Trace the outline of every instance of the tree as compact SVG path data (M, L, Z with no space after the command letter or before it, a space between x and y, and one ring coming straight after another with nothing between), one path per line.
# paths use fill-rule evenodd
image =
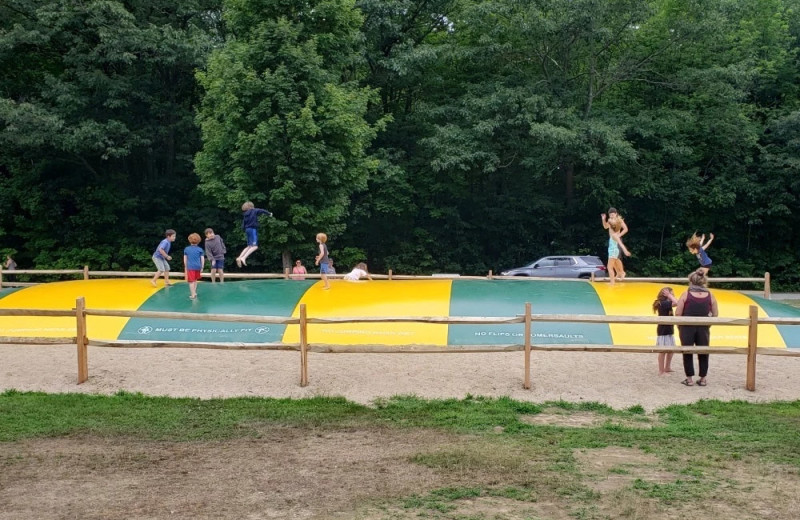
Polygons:
M271 235L266 250L282 251L284 267L290 265L290 250L303 247L310 251L315 233L323 231L334 237L342 233L352 193L365 187L368 175L377 167L377 161L365 152L383 121L370 124L364 119L369 102L377 100L375 90L359 86L355 76L362 53L360 33L361 15L351 0L274 1L270 0L232 0L226 3L225 20L229 38L210 58L207 70L196 74L204 93L197 119L202 131L203 147L194 159L202 190L228 209L238 208L246 199L267 206L277 217L269 225Z

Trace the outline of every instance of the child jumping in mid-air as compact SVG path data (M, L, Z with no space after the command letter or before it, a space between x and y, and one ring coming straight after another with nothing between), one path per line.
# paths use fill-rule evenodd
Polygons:
M215 283L215 277L218 276L220 283L224 283L224 257L226 253L226 248L222 237L215 234L212 228L205 229L205 252L211 266L210 275L212 283Z
M165 286L170 286L169 276L170 266L168 262L173 258L169 254L171 244L176 239L176 231L168 228L165 232L165 237L159 244L152 257L157 269L156 273L150 283L155 287L159 277L163 274Z
M246 266L246 259L254 252L258 249L258 239L257 228L259 215L264 214L270 217L274 214L265 209L255 208L253 202L247 201L242 205L243 217L243 226L247 241L247 245L240 254L236 261L238 267Z
M328 249L326 244L327 240L327 235L324 233L318 233L316 236L316 241L319 245L319 253L315 258L315 264L320 267L321 278L324 283L324 289L330 289L330 287L327 276L329 273L330 267L328 253Z
M677 304L678 301L670 287L664 287L659 292L656 299L652 305L653 311L660 316L674 316L673 309ZM663 347L675 347L674 330L674 325L660 324L657 327L657 335L656 346ZM673 353L658 353L658 363L659 375L672 372L671 365Z
M686 245L690 252L698 258L701 268L707 276L709 270L712 265L712 261L706 252L706 250L711 244L714 239L714 234L709 232L709 240L705 243L705 234L698 237L696 232L687 240Z
M193 233L188 236L189 246L184 249L184 254L183 258L185 270L185 278L188 283L190 291L190 299L194 300L197 296L197 282L200 280L205 261L205 257L203 249L198 246L201 240L200 234Z
M371 276L367 270L367 265L363 262L357 264L351 272L345 275L343 279L349 281L358 281L361 277L366 277L370 280L372 280Z

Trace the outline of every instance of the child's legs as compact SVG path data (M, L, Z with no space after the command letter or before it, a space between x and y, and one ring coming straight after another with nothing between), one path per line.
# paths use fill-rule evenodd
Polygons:
M196 296L197 281L192 281L190 282L189 283L190 295L195 296Z
M664 353L659 353L658 356L658 364L659 374L663 374L665 371L665 358L666 354Z

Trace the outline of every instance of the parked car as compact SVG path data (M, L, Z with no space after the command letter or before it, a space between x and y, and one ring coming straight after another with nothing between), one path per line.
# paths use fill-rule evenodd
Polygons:
M600 258L595 256L574 256L565 255L561 256L550 256L544 257L526 266L503 271L500 275L507 276L551 277L562 278L590 278L592 273L597 277L603 277L607 276L606 268Z

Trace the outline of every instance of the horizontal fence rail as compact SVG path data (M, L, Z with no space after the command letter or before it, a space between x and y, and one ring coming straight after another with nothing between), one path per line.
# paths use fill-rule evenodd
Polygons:
M89 378L87 346L114 348L192 348L230 350L276 350L300 352L300 386L308 385L308 353L451 353L524 351L524 388L531 389L531 351L571 351L617 353L650 353L731 354L747 356L745 388L753 392L755 388L757 355L800 357L800 351L758 347L758 324L800 325L800 318L758 318L757 306L750 306L748 318L724 317L616 316L594 315L534 314L530 302L525 305L524 314L507 317L377 317L308 318L305 304L300 305L298 317L292 317L94 309L85 308L85 298L77 298L74 310L33 309L0 309L0 316L73 317L76 321L76 335L72 337L40 338L0 337L0 343L34 345L76 343L78 355L78 385ZM669 347L626 345L562 344L533 345L531 338L532 325L538 322L601 323L741 326L749 328L747 349L722 345L717 347ZM89 340L86 316L170 319L299 325L300 341L296 343L230 343L155 341L113 341ZM524 324L524 342L496 345L431 345L417 344L395 345L338 345L308 342L308 325L345 323L420 323L453 325L474 324Z
M60 275L79 276L86 280L91 278L128 277L148 278L154 276L155 271L91 271L87 265L82 270L72 269L26 269L4 270L0 267L0 287L23 287L38 284L34 282L9 281L8 276L25 275ZM429 276L415 275L396 275L390 269L387 274L371 274L372 279L395 280L448 279L471 280L541 280L583 282L608 282L608 277L595 277L593 272L589 278L564 278L513 276L494 275L491 269L486 276L434 273ZM320 279L322 275L318 273L292 274L289 268L285 268L283 273L233 273L225 272L224 278L229 279ZM709 278L709 283L762 283L764 287L764 298L770 298L771 294L770 272L766 272L763 277L717 277ZM626 277L622 282L687 283L687 277ZM332 279L343 278L345 273L326 275ZM205 272L200 274L204 278L211 278L210 273ZM179 277L182 271L173 271Z

